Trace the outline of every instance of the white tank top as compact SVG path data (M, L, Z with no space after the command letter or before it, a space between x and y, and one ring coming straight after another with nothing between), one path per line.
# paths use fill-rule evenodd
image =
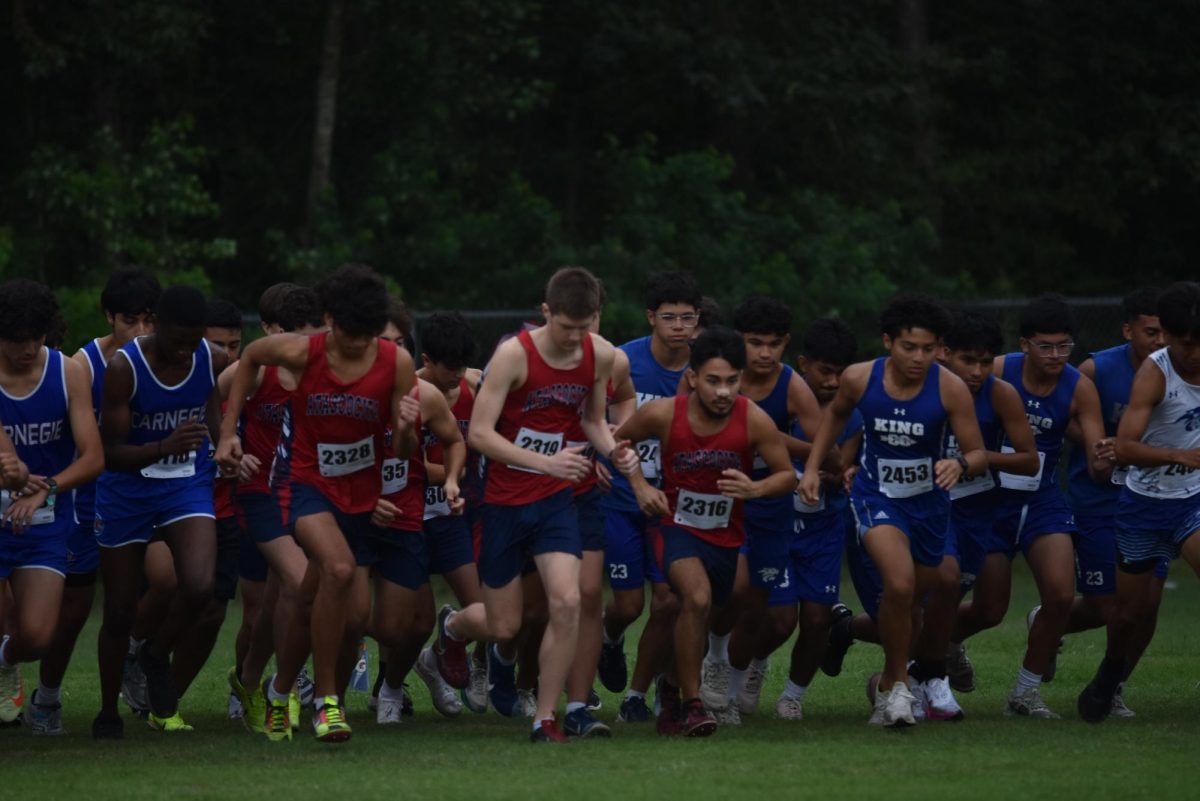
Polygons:
M1200 447L1200 386L1184 382L1174 369L1166 347L1148 357L1165 375L1165 386L1163 399L1152 411L1141 441L1148 445L1161 448L1194 449ZM1200 471L1175 464L1156 467L1131 467L1127 479L1127 487L1136 493L1155 498L1187 498L1200 493Z

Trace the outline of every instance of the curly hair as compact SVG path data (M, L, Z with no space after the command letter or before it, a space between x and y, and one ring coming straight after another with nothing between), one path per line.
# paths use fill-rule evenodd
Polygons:
M44 284L31 280L18 278L8 280L0 284L0 339L15 342L24 342L43 338L52 333L65 329L61 316L59 304L52 291Z

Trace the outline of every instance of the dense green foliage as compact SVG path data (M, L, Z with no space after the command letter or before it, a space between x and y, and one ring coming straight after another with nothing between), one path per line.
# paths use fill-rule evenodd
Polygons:
M6 118L0 137L0 274L37 276L70 293L68 310L89 301L111 265L136 260L250 306L261 289L280 278L308 279L349 258L375 264L419 308L529 307L551 267L572 261L593 267L608 281L619 326L635 318L642 274L674 265L694 269L712 294L727 300L764 289L792 302L802 317L832 309L854 318L903 284L960 296L1025 295L1047 287L1082 294L1120 293L1131 275L1158 281L1189 274L1199 237L1189 217L1200 196L1200 113L1192 96L1200 65L1190 38L1200 20L1196 5L1082 1L930 4L925 0L586 3L521 0L206 2L12 0L0 18ZM322 117L332 126L324 161L313 132Z

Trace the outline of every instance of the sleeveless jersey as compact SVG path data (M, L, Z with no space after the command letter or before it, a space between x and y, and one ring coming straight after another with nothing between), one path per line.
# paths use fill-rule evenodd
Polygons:
M646 336L626 343L619 347L626 353L630 363L631 379L634 386L637 406L656 399L675 396L682 376L686 369L672 370L664 367L655 359L651 350L651 336ZM637 511L639 507L627 479L614 470L611 489L602 502L605 508L628 511ZM660 485L661 460L659 439L649 439L636 444L644 476L652 486Z
M1003 425L994 407L995 375L988 374L979 390L974 396L975 415L980 429L984 450L989 451L999 451L1005 435ZM987 498L989 503L994 502L987 493L999 486L993 471L989 468L983 474L970 478L962 477L950 491L949 495L952 501L964 501L968 498ZM963 454L956 437L947 426L945 453L946 458L954 459Z
M1190 450L1200 448L1200 385L1186 383L1176 372L1166 347L1148 357L1165 375L1164 399L1153 408L1141 441L1149 446ZM1153 467L1130 467L1126 485L1134 493L1158 499L1188 498L1200 493L1200 471L1176 464Z
M789 365L784 364L770 393L763 399L754 401L772 420L778 430L785 433L791 431L792 418L788 409L788 388L794 372ZM787 496L749 500L745 504L745 515L750 518L767 522L783 519L790 520L791 499ZM756 452L752 465L750 476L753 480L761 480L771 473L763 459Z
M551 457L565 447L573 425L578 425L579 408L590 392L595 379L594 347L591 336L583 338L583 354L579 365L568 370L551 367L540 354L528 331L522 330L517 337L526 354L527 376L522 385L509 391L497 423L497 432L521 448ZM487 468L484 502L508 506L529 504L550 496L571 486L570 482L538 472L489 460Z
M470 415L473 408L474 399L470 392L468 382L464 378L459 381L459 392L451 411L460 432L465 442L468 435ZM442 485L429 483L426 479L424 519L448 516L451 511ZM422 427L423 448L426 461L440 465L444 464L444 451L441 441L426 427ZM473 474L478 468L478 459L472 456L473 452L468 449L466 471L460 482L460 491L465 493L463 489L468 483L474 484Z
M60 352L43 347L46 359L42 375L36 387L26 395L17 398L0 387L0 420L5 431L14 445L18 456L28 467L30 474L51 477L65 470L75 459L75 443L70 423L64 358ZM69 492L56 497L54 508L43 507L35 511L32 522L35 526L56 523L61 527L73 522L73 502ZM10 503L9 491L5 490L0 493L0 505L6 513Z
M1012 353L1005 356L1002 378L1014 386L1021 399L1034 434L1041 464L1036 476L1021 476L1001 472L998 476L1002 488L1022 491L1033 491L1054 485L1066 431L1070 420L1070 409L1075 389L1081 375L1075 367L1067 364L1053 391L1047 396L1035 395L1024 388L1022 373L1025 357L1024 353ZM1012 449L1006 438L1001 450Z
M312 487L345 514L372 512L380 495L383 435L392 415L392 404L396 375L396 345L388 341L378 340L376 358L367 371L356 380L345 382L337 378L329 367L326 348L328 333L310 337L307 363L291 402L290 472L292 481Z
M820 517L844 513L849 505L849 498L839 482L836 488L830 490L822 486L821 495L816 504L808 504L804 502L798 488L792 494L793 511L798 514L814 517ZM854 409L842 433L835 443L839 448L848 440L863 430L863 420L859 410ZM792 423L792 436L811 443L812 439L804 430L798 419ZM798 480L803 477L806 460L793 458L792 463Z
M1095 367L1095 384L1100 400L1105 436L1110 438L1116 434L1120 418L1129 401L1135 370L1131 362L1129 343L1091 354ZM1082 444L1075 444L1070 453L1068 463L1068 497L1071 507L1076 513L1115 515L1121 488L1124 484L1128 469L1120 466L1114 467L1110 481L1100 483L1092 480L1088 473L1084 450Z
M402 459L395 456L393 450L393 431L389 427L384 436L385 457L382 463L380 497L393 503L399 510L397 515L386 527L393 530L419 533L422 529L426 494L426 475L423 456L419 447L410 459ZM421 425L419 417L416 423L419 431Z
M181 382L173 386L164 385L151 370L142 351L140 336L119 349L117 357L129 361L133 374L133 392L129 400L130 426L126 441L129 445L146 445L164 440L181 424L192 418L205 424L207 402L216 384L209 345L203 339L193 354L191 369ZM176 492L180 482L213 483L215 470L210 453L210 444L207 435L196 450L182 454L168 454L137 471L124 472L105 470L97 481L97 497L104 496L110 502L125 499L138 503L147 498L161 497Z
M279 367L269 366L264 369L263 374L255 393L245 401L240 420L241 436L244 454L256 456L260 463L260 470L249 480L238 484L237 494L269 494L271 490L269 481L276 450L281 437L283 420L291 394L279 381Z
M864 422L864 446L853 486L853 494L873 494L895 499L911 498L933 492L945 494L934 483L934 464L941 457L947 416L940 395L940 365L932 365L918 394L910 400L897 400L889 396L884 387L885 358L878 358L873 364L867 386L857 405Z
M668 439L662 446L663 490L672 513L662 517L662 524L681 528L701 539L721 547L739 547L744 542L743 501L721 495L716 487L725 469L735 469L748 473L752 466L747 419L750 400L743 396L737 397L723 429L712 435L702 437L693 431L688 419L688 396L678 395L674 402L674 412Z
M81 351L85 356L88 363L93 414L99 424L101 414L104 376L107 364L99 345L99 339L94 339L84 345ZM90 525L94 518L95 480L75 488L73 493L75 523Z

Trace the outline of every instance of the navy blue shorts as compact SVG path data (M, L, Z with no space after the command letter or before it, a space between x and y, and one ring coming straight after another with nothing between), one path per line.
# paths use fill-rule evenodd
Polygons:
M1034 541L1041 536L1057 533L1076 534L1077 530L1072 512L1060 489L1053 484L1033 492L1000 489L1001 505L994 527L985 547L986 553L1003 553L1012 559L1019 550L1027 556Z
M613 590L629 590L642 588L647 579L654 583L666 583L655 557L655 542L658 538L658 518L647 517L639 510L625 510L606 507L604 513L605 557L610 585Z
M661 527L662 561L662 571L669 576L671 564L677 560L694 557L701 561L710 582L712 602L714 606L724 606L732 593L736 577L739 547L721 547L703 540L682 528L667 525Z
M914 498L894 499L878 494L861 495L850 499L857 527L862 530L861 537L872 528L886 525L895 527L904 533L910 541L910 550L915 563L934 567L940 565L945 554L946 540L950 519L950 502L944 493L934 491Z
M1116 584L1115 576L1117 557L1115 515L1096 515L1076 512L1074 519L1077 530L1074 540L1076 555L1076 590L1083 595L1107 595L1115 592Z
M765 507L760 507L752 514L748 505L744 520L746 540L740 550L747 558L750 585L770 591L783 580L790 561L789 553L793 533L794 515L791 495L771 501L777 501Z
M243 530L238 552L238 577L249 582L263 582L267 580L269 569L269 564L256 543L248 533Z
M533 503L511 506L485 503L481 508L482 534L478 564L481 579L488 587L501 588L520 576L527 560L540 554L556 552L582 557L578 518L570 487Z
M430 555L425 534L421 532L404 531L372 525L369 540L375 555L374 570L375 574L394 584L414 591L430 582Z
M241 547L245 538L237 515L216 520L217 549L215 563L214 596L217 600L226 601L233 600L236 595Z
M990 539L998 511L997 505L998 499L994 492L953 501L951 506L950 529L947 538L946 555L954 556L959 563L961 576L960 581L963 592L969 591L974 585L986 559L986 546Z
M833 606L839 599L842 557L845 546L848 515L839 514L821 515L795 515L788 565L783 580L772 589L769 598L769 606L790 606L802 601Z
M426 519L423 524L429 558L428 570L430 574L443 575L449 574L465 565L475 563L470 524L464 515L450 515Z
M269 542L287 534L277 500L272 495L263 493L236 494L234 504L246 532L253 542Z
M1162 570L1162 563L1178 558L1182 544L1200 528L1200 494L1185 499L1156 499L1137 494L1126 488L1121 494L1118 504L1116 539L1121 569L1126 572L1139 573L1155 568Z
M69 517L64 520L33 526L18 536L8 524L0 528L0 579L7 578L17 569L44 569L65 577L67 569L68 540L74 527L74 521Z
M96 539L93 520L89 519L85 521L79 521L73 525L67 541L66 573L70 575L87 575L94 574L98 571L99 563L99 550Z
M180 520L192 517L215 519L212 481L185 480L180 482L176 491L158 497L152 508L131 509L118 507L115 502L111 505L103 502L103 493L98 494L94 524L94 530L98 546L104 548L115 548L134 543L146 543L155 537L155 529L160 529Z
M307 516L326 512L332 515L359 567L372 566L374 559L374 553L367 539L371 528L370 512L351 514L344 513L334 505L318 490L302 483L293 482L291 486L291 519L293 523Z
M605 525L605 515L601 503L602 493L598 486L574 498L578 518L581 546L581 551L604 551L606 546Z

